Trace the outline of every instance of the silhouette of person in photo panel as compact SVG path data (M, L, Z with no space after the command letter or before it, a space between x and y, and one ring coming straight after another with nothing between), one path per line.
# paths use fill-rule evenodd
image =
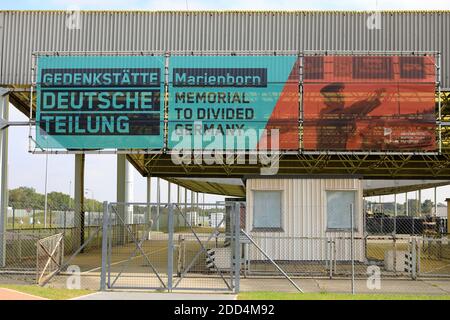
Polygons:
M376 90L365 99L356 102L347 107L345 105L345 99L343 92L345 85L339 82L335 82L324 86L320 91L323 98L323 102L326 107L321 110L317 128L317 149L322 150L346 150L348 140L355 132L358 119L362 118L381 105L381 98L386 90L383 87Z

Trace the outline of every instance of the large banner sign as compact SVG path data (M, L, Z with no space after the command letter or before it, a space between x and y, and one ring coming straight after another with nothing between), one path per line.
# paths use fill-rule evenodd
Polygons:
M132 148L151 149L162 148L164 143L163 132L164 111L162 105L164 57L137 56L41 56L38 58L37 91L37 111L36 115L37 125L36 139L38 147L45 148L87 149L100 148Z
M304 66L303 81L304 85L303 110L303 149L314 150L340 151L344 150L399 151L417 151L436 150L435 85L435 60L429 56L310 56L304 58Z
M168 147L174 149L251 150L273 148L299 150L298 124L299 109L298 92L299 77L298 77L297 56L172 56L170 60ZM276 147L272 139L272 135L276 135Z
M436 68L434 56L426 55L390 56L382 55L305 55L242 55L98 56L39 56L37 62L37 126L36 139L38 149L146 149L183 150L230 151L234 150L353 151L433 151L437 149L435 103Z

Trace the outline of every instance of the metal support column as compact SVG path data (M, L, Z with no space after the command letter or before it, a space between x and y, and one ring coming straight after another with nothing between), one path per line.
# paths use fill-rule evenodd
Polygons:
M409 193L405 192L405 215L408 216L409 216L409 211L408 198L408 194Z
M418 200L419 198L417 212L418 212L418 216L421 217L422 215L422 191L421 193L422 189L418 190Z
M434 216L437 216L438 212L437 211L437 187L434 187Z
M160 179L158 176L157 181L157 200L156 217L156 230L159 231L160 221L161 220L160 217L160 195L161 191L160 184Z
M171 198L171 182L168 182L168 203L172 203Z
M190 212L194 212L194 203L195 199L194 195L194 191L191 190L191 198L190 200L191 204L190 208ZM193 219L191 215L191 219L190 223L192 223L192 219Z
M351 251L351 293L355 295L355 267L354 240L354 209L353 204L350 204L350 217L351 237L351 241L350 245Z
M74 181L75 179L74 188L74 224L76 232L79 236L74 239L73 249L75 250L81 247L84 243L84 182L85 160L85 154L75 154L75 174Z
M225 211L230 213L229 214L230 220L225 224L228 226L229 230L228 234L229 236L229 244L231 252L230 259L230 280L231 290L235 291L234 290L235 286L235 278L234 274L235 272L235 268L234 268L236 261L235 252L235 243L236 239L235 234L235 222L234 215L235 209L235 205L233 202L233 204L229 206L225 206Z
M107 271L108 251L108 245L109 225L109 221L108 202L106 201L104 202L103 203L103 214L102 221L103 219L102 236L102 256L101 269L100 290L105 292L106 288L106 275Z
M119 215L121 219L124 223L128 223L127 209L123 203L128 202L127 195L127 186L126 182L127 174L127 160L125 154L117 154L117 177L116 196L118 204L117 205L117 215ZM119 241L123 244L126 240L125 238L127 234L125 224L118 231L118 237Z
M151 205L150 207L151 199L151 176L147 176L146 179L146 202L148 203L145 214L144 223L150 223L151 217Z
M196 207L200 206L199 205L199 193L198 192L194 193L196 194L196 201L195 199Z
M411 241L411 264L411 278L416 281L417 277L417 238L413 236L412 240Z
M397 218L398 212L397 197L397 193L395 193L394 196L394 213L393 230L393 234L396 235L397 231Z
M129 161L125 160L126 166L125 165L126 174L125 172L126 180L125 184L126 186L126 201L130 203L134 201L134 170L133 166ZM125 215L127 220L124 220L129 224L133 224L134 222L134 212L133 205L130 204L126 206L125 211L126 211Z
M397 220L398 210L397 197L397 193L394 193L394 212L393 231L393 257L394 273L396 273L397 257L397 246L396 241L397 241L396 237L397 233Z
M1 176L0 197L0 267L4 267L6 263L6 230L8 206L8 129L6 128L0 131L0 157L1 161L0 174ZM9 115L9 94L7 89L2 88L0 92L0 118L4 121L8 121Z

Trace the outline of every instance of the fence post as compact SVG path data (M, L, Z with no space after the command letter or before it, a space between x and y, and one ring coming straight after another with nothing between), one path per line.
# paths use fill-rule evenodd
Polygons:
M234 247L234 292L239 294L240 288L240 273L241 261L241 257L240 228L240 202L236 203L233 210L234 214L234 233Z
M64 210L63 215L63 220L64 218L63 224L63 228L65 233L66 225L66 218L67 210Z
M412 244L411 253L412 257L411 266L411 276L413 280L416 280L417 276L417 241L415 237L413 237L412 240Z
M229 272L230 276L230 285L233 291L234 291L234 281L235 281L234 277L235 267L234 269L235 259L234 255L235 253L235 247L234 243L235 239L234 235L235 229L234 224L235 222L234 217L235 205L233 202L231 205L230 203L229 214L229 220L227 226L229 230L229 234L225 236L229 238L230 256L230 268ZM227 204L225 204L225 211L227 211Z
M350 208L351 226L351 286L352 294L355 294L355 275L354 256L354 211L353 204L350 204Z
M329 278L332 279L333 277L333 257L334 253L333 250L334 246L332 238L329 238L328 241L329 259Z
M174 231L173 216L173 204L169 203L168 206L168 265L167 269L168 279L168 283L167 285L168 291L172 291L173 275L173 251L174 247L173 238Z
M103 214L102 237L102 261L101 270L100 289L101 291L105 291L106 287L106 270L107 266L108 246L108 235L109 231L108 229L109 225L109 221L108 202L104 200L103 205Z
M337 254L336 241L336 237L333 237L331 241L332 257L331 264L332 262L331 278L333 278L334 274L337 273Z
M114 215L110 215L109 207L108 209L108 218L109 222L108 227L109 225L108 235L107 248L109 255L108 253L107 262L107 278L108 288L111 288L111 263L112 249L113 241L116 237L116 222L114 218L117 218L112 216Z
M397 216L398 212L397 201L397 195L395 192L394 197L394 203L395 201L394 210L394 219L393 223L394 221L393 234L396 235L397 233Z

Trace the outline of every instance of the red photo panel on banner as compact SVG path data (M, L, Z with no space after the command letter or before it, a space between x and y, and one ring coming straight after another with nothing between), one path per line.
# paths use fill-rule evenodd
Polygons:
M363 150L376 151L428 151L436 149L435 86L434 58L427 56L388 57L370 56L314 56L304 58L303 133L303 146L304 150L349 151Z

